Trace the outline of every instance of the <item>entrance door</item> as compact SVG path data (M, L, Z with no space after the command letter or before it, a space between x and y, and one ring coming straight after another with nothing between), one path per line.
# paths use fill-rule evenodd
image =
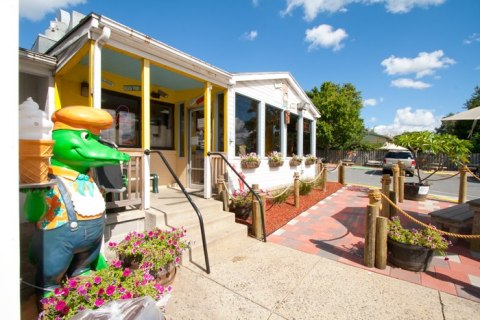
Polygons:
M204 114L203 107L189 110L189 154L188 179L190 188L198 189L202 189L204 184Z

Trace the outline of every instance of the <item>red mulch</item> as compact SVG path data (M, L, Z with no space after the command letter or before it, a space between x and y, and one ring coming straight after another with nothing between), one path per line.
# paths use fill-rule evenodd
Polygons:
M300 195L300 208L295 208L293 194L283 203L279 204L274 204L267 202L265 216L265 224L266 234L269 235L282 227L294 218L300 214L343 187L343 185L337 182L327 182L326 188L325 192L319 189L314 189L307 195ZM236 219L237 223L245 224L249 226L249 233L251 233L251 228L252 224L251 217L246 220L240 219Z

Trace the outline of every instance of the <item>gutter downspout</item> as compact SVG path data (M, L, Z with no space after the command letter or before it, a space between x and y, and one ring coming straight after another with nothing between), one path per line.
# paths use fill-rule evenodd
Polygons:
M95 41L93 48L93 72L92 87L93 103L93 107L99 109L101 108L101 74L102 70L101 59L101 50L104 44L107 43L110 38L111 34L111 28L104 26L100 35Z

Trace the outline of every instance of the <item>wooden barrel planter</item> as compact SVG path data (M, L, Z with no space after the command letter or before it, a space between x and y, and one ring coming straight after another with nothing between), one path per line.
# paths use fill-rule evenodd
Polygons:
M252 205L250 204L242 206L237 205L232 209L234 209L235 217L239 219L246 220L248 219L252 212Z
M394 240L389 237L387 241L388 247L388 261L394 265L403 269L417 272L422 271L426 271L430 263L433 256L433 250L422 246L413 245L401 243Z
M429 186L427 185L421 185L417 183L404 183L404 199L418 201L426 201L429 190Z

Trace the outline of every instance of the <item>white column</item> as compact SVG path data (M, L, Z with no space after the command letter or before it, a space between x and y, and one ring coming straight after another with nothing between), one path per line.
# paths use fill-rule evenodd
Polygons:
M94 52L93 53L93 84L91 84L92 88L93 98L93 107L100 109L101 107L101 74L102 70L101 61L101 51L103 46L109 39L111 34L111 30L107 27L103 27L101 35L97 39L93 48Z
M297 132L297 149L298 155L304 156L303 155L303 112L301 111L300 110L298 116L298 120L297 127L298 125Z
M281 151L282 157L286 158L286 153L287 147L286 145L287 141L286 136L287 138L287 127L285 123L285 111L282 111L281 114L281 126L280 130L281 144Z
M313 120L311 123L310 133L311 135L311 145L310 150L311 148L311 154L314 156L316 156L316 120Z
M262 100L259 104L258 117L257 132L258 152L260 157L265 157L265 106L265 102Z
M211 198L212 189L211 184L211 178L210 161L209 156L206 154L211 151L211 138L213 134L211 123L212 102L211 95L212 90L212 86L210 82L206 82L204 90L204 198L207 199Z

